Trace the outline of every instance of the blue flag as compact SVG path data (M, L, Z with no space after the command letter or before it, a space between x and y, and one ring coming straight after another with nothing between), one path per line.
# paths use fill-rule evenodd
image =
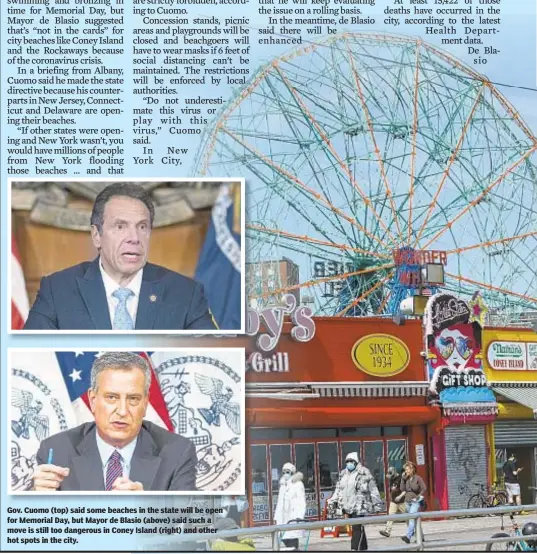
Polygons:
M227 330L240 330L241 322L241 238L239 230L234 223L234 219L240 219L235 217L239 195L235 201L232 185L223 184L212 211L212 215L204 245L201 252L196 271L195 278L204 286L210 309L219 328Z

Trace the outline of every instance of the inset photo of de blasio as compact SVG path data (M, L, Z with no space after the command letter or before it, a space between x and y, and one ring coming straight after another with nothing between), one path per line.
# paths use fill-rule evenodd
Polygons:
M111 351L105 352L25 350L10 353L11 426L11 491L47 493L89 491L129 492L168 491L210 494L218 492L242 493L244 447L243 434L243 381L244 349L198 349L194 351L188 350L171 352L139 352Z
M12 331L45 332L51 331L78 332L88 331L130 333L172 332L231 333L244 331L244 258L240 243L244 226L242 194L245 186L239 181L212 181L139 182L125 181L53 182L11 181L12 230L11 313Z

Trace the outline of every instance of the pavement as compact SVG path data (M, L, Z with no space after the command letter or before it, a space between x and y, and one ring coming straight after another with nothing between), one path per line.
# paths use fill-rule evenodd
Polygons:
M501 516L484 516L486 517L463 518L438 521L423 521L423 528L425 540L425 549L433 551L485 551L485 543L474 545L448 547L444 544L448 541L483 538L487 538L501 532L509 533L510 521L508 516L504 517L505 531L501 530ZM406 546L400 537L405 533L407 523L394 523L391 538L384 538L379 534L379 530L383 529L384 525L367 525L366 529L369 546L369 551L387 551ZM308 552L341 552L350 551L350 537L332 538L320 538L320 530L315 530L310 533ZM272 547L271 537L267 535L257 535L255 538L256 550L270 551ZM537 512L526 515L514 516L520 527L528 521L537 521ZM506 543L500 543L496 550L506 550ZM301 550L304 546L306 539L301 539Z

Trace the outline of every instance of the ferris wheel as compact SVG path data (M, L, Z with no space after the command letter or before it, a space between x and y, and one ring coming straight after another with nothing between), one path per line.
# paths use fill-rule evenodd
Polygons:
M205 175L246 177L246 249L248 296L259 305L269 304L283 294L292 293L310 301L316 315L367 316L393 313L401 298L396 252L442 252L444 267L444 289L466 298L480 290L489 308L509 319L537 307L537 169L534 163L537 140L518 113L488 79L440 49L416 38L383 34L345 33L293 50L262 67L242 90L229 100L205 134L195 171ZM281 269L283 261L296 269L294 281Z

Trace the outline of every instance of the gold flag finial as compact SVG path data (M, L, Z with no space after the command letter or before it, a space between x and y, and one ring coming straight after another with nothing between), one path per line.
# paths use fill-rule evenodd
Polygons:
M241 183L233 183L231 186L231 194L233 199L234 205L233 230L233 232L240 235L241 229Z

